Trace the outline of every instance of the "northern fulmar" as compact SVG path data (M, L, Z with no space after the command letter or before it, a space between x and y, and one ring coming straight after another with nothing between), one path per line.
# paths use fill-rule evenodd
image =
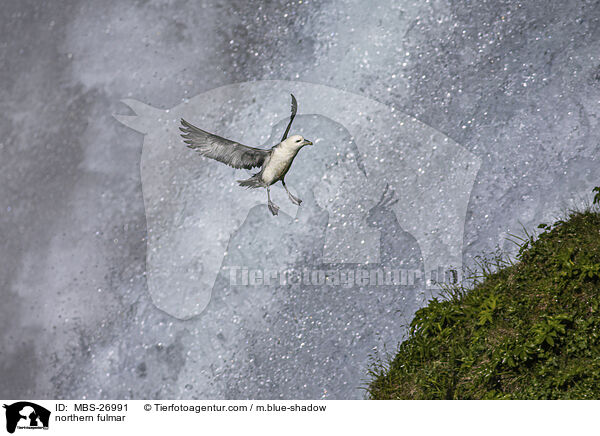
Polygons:
M291 116L281 141L270 149L261 149L244 145L240 143L210 133L196 127L182 118L180 129L187 147L198 152L202 155L238 169L249 169L260 167L260 171L248 179L244 180L238 180L239 185L248 188L256 188L263 187L267 189L268 201L268 207L273 215L278 215L279 207L270 200L270 186L280 181L293 204L300 205L302 201L290 193L285 183L284 178L299 150L307 145L312 145L312 142L299 135L287 136L297 112L297 100L292 93Z

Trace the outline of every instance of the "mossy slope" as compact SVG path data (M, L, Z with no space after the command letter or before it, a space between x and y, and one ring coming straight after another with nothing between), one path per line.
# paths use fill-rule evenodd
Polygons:
M557 222L551 227L539 226L545 229L538 237L525 240L516 262L488 275L470 291L456 289L448 300L432 300L427 307L420 309L411 323L409 338L401 344L397 355L386 367L374 369L368 391L372 399L483 399L500 398L523 399L600 399L600 214L592 211L573 213L567 220Z

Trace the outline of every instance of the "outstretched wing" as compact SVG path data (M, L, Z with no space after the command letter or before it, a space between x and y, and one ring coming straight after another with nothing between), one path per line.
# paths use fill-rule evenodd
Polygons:
M291 113L290 120L283 136L281 141L283 141L286 139L292 124L297 112L297 102L295 97L292 93L291 96L292 100L291 107Z
M194 149L204 156L226 164L235 168L240 168L249 169L262 166L270 151L247 146L210 133L200 129L194 126L181 118L182 127L180 127L184 141L190 149Z

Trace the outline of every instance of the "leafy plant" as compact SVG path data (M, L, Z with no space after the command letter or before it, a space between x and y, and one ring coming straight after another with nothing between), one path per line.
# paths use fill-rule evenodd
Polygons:
M534 333L534 345L541 345L546 344L550 346L554 346L556 341L560 335L564 335L566 331L566 323L572 319L569 314L562 314L561 315L551 316L547 317L542 321L534 325L532 329Z

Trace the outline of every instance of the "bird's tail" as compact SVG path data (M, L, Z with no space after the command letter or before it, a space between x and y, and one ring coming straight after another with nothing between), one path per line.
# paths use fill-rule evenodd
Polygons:
M260 177L260 173L257 173L250 178L245 180L237 180L238 184L241 186L248 188L258 188L264 186L264 184L261 179Z

